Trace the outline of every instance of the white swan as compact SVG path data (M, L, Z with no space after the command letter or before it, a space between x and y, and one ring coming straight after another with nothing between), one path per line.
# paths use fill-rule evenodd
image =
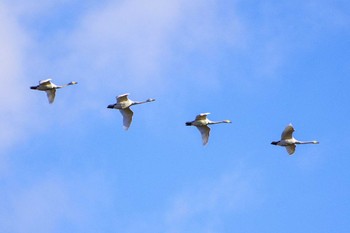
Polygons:
M53 79L45 79L47 80L43 80L39 81L39 85L35 86L31 86L30 89L38 90L41 91L45 91L47 94L48 100L51 105L54 102L56 90L70 85L74 85L78 83L74 81L61 86L56 85L50 81Z
M295 152L296 144L319 144L319 142L317 141L300 141L296 140L293 136L293 132L295 131L292 125L293 124L289 124L284 130L282 133L280 141L274 141L270 143L273 145L284 146L286 149L289 155L291 155Z
M123 125L125 130L128 130L132 121L133 113L133 112L130 108L130 106L140 104L151 102L155 101L155 99L150 98L144 101L139 102L137 101L133 101L128 98L129 93L128 93L117 96L116 99L117 103L108 105L107 108L118 109L121 113L123 117Z
M230 120L216 121L211 121L206 117L211 113L200 113L202 114L197 115L194 121L186 122L186 126L196 126L197 128L200 132L202 137L202 141L203 145L206 145L208 142L210 130L211 129L207 126L212 124L227 123L231 123L231 121Z

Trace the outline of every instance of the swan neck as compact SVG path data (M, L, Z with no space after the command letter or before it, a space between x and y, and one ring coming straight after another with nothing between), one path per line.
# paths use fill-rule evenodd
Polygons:
M296 141L295 145L296 144L319 144L319 142L317 141Z
M142 104L154 101L150 99L148 99L144 101L134 101L132 105Z
M131 104L134 105L136 105L145 103L148 101L135 101Z
M214 124L227 123L231 123L231 121L227 120L224 120L220 121L211 121L207 124Z
M69 84L60 85L56 85L56 87L54 88L58 89L63 88L69 85L72 85L68 83Z
M71 85L77 84L77 82L71 82L60 86L56 86L57 89L65 87Z

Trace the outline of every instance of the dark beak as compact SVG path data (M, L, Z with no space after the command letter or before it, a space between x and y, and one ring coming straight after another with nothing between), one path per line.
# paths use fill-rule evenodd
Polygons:
M106 107L108 108L112 108L113 109L114 108L114 104L111 104Z

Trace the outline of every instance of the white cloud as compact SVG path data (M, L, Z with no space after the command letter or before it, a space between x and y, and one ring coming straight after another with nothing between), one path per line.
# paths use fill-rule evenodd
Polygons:
M239 21L235 17L230 17L227 22L220 20L221 16L218 9L216 1L186 1L182 0L160 1L132 0L130 1L114 1L104 6L92 10L86 14L78 28L72 32L71 43L72 56L68 63L80 64L76 67L89 67L90 75L81 78L100 89L105 86L105 82L97 82L102 79L106 81L112 86L128 89L136 89L141 92L148 88L155 89L173 88L174 84L180 85L182 80L189 82L197 82L197 78L192 76L180 77L175 77L168 73L178 68L183 71L183 66L193 62L190 54L201 53L205 56L217 51L218 47L236 45L241 37L237 31L243 31ZM194 65L192 70L202 70L203 66ZM208 82L206 78L203 78L203 83ZM91 78L92 74L100 76ZM209 83L213 83L210 79L208 75ZM207 88L213 87L208 84Z
M9 227L14 232L53 232L54 229L58 227L60 223L66 219L70 219L70 211L67 211L73 203L69 203L69 197L65 185L59 181L51 179L35 185L29 188L20 194L14 195L15 200L12 200L12 204L11 209L14 213L8 213L8 216L12 216L12 219L8 219Z
M110 69L117 71L115 76L122 73L141 77L136 80L145 83L144 79L152 79L151 75L157 75L165 55L168 49L167 43L167 38L171 32L178 23L179 17L179 1L155 1L131 0L133 1L111 2L101 9L95 9L88 13L83 19L81 25L77 30L73 32L73 51L76 52L77 60L82 56L92 66L89 68L95 68L100 71L104 70L108 72ZM125 78L119 82L130 82L134 85L143 85ZM112 81L116 77L106 77Z
M183 232L185 225L188 232L188 226L192 226L196 229L195 232L210 232L220 225L220 216L230 213L231 215L249 208L253 205L261 201L257 195L258 190L261 182L260 177L254 172L242 171L239 169L234 172L225 174L218 178L194 187L178 195L174 200L166 219L168 230L167 232ZM200 226L196 224L197 219L201 219L201 223L205 219L206 224Z
M65 177L61 175L46 173L44 178L33 180L33 177L24 179L27 184L19 183L13 181L2 194L2 203L0 206L0 232L7 232L24 233L29 232L44 233L51 232L66 232L62 229L69 229L68 232L94 232L93 226L101 227L98 223L94 221L99 215L104 210L108 209L112 202L113 194L113 190L110 189L111 185L107 183L107 176L101 172L90 170L88 173L80 171L80 174L71 174ZM17 177L13 177L17 180L24 181Z
M30 98L28 95L29 92L28 83L24 80L25 72L23 63L25 62L25 50L27 43L27 36L18 24L16 16L12 14L12 13L6 5L0 3L0 56L0 103L1 107L0 112L0 142L1 140L0 151L8 148L24 134L25 128L24 124L31 114L28 110L28 101Z

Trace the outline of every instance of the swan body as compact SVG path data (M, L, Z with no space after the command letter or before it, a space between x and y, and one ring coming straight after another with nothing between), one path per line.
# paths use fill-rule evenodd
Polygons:
M130 108L131 106L141 104L155 101L155 99L150 98L144 101L133 101L128 98L129 93L125 93L127 94L123 94L116 97L116 102L117 103L108 105L107 108L116 109L118 109L122 115L123 117L123 124L125 131L126 129L127 131L131 124L133 115L133 111Z
M293 124L289 124L284 130L281 135L281 140L271 142L272 145L276 145L285 147L289 155L292 155L295 151L296 145L299 144L319 144L319 142L314 140L315 141L301 141L297 140L293 137L294 127L291 125Z
M216 121L212 121L207 118L207 115L211 114L209 113L202 113L198 115L197 115L194 121L186 122L186 126L195 126L200 132L202 137L202 141L203 145L206 145L208 142L209 137L210 129L208 126L208 125L224 123L231 123L231 121L230 120Z
M47 95L49 103L51 104L54 102L56 90L70 85L74 85L78 83L74 81L73 81L64 85L59 86L51 82L52 79L45 79L47 80L43 80L39 81L39 85L35 86L31 86L30 89L42 91L45 91Z

